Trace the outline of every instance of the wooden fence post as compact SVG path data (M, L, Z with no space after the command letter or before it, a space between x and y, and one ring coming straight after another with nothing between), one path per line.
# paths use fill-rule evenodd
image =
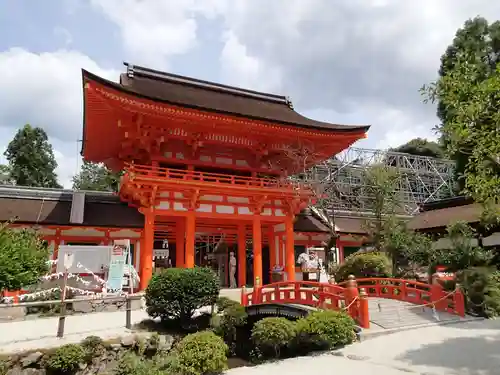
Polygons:
M368 297L365 289L361 287L359 294L359 318L358 322L362 328L368 329L370 326L369 308Z
M242 306L247 306L248 304L248 300L247 291L245 286L242 286L241 291L241 298L240 302Z
M132 302L129 296L125 296L126 300L126 327L127 329L131 329L132 327L131 320Z
M359 293L357 283L354 275L349 275L346 285L345 293L345 297L346 307L349 306L348 311L353 319L357 320L358 316L358 304L354 301L359 297Z
M444 291L442 287L439 283L437 275L436 274L432 276L431 291L430 302L434 303L434 308L437 310L441 310L441 306L443 306L443 302L447 304L447 301L440 301L440 300L444 295Z

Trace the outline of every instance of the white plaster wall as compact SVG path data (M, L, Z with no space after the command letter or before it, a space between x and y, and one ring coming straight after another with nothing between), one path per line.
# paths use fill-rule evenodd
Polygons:
M495 232L497 233L494 233L490 236L489 236L483 239L483 245L486 246L491 246L500 245L500 232Z

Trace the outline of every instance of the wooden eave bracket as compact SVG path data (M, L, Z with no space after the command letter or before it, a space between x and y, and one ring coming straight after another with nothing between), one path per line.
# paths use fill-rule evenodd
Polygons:
M307 200L299 198L296 198L292 200L287 202L288 209L288 213L291 215L295 216L296 215L305 208L307 207Z
M203 139L204 138L202 133L193 133L186 142L186 143L190 148L191 152L191 157L196 157L199 150L203 145L204 144Z
M188 200L189 210L194 210L198 208L200 204L199 199L200 195L200 191L199 189L195 189L193 190L192 190L188 193L186 193Z
M250 203L253 209L254 214L256 214L260 215L262 212L264 206L268 199L268 196L266 195L262 196L256 197L251 197L250 199Z
M154 185L151 194L149 204L150 202L150 206L155 206L156 199L158 187L157 185Z

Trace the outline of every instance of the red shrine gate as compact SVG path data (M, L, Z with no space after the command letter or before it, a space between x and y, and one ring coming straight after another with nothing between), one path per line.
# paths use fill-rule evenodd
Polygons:
M135 207L144 215L144 228L141 238L140 272L142 289L146 287L151 277L154 240L162 234L175 244L175 266L192 268L196 262L196 242L211 234L237 246L238 272L238 286L246 284L246 240L252 240L253 278L262 280L263 245L268 244L270 263L284 265L288 280L295 279L294 236L293 227L294 217L315 198L311 187L289 181L287 177L334 155L364 137L369 127L330 124L309 119L294 111L291 103L287 97L237 88L175 75L127 64L127 71L121 75L119 83L111 82L83 70L84 102L84 121L82 154L87 161L104 163L113 170L125 170L119 194L122 200ZM284 242L276 233L284 231Z

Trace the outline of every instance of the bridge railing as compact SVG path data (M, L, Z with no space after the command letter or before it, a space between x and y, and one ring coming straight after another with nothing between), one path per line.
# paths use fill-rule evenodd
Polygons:
M458 288L453 291L447 291L438 283L428 284L412 280L389 278L360 278L355 280L359 289L363 289L369 297L374 297L392 299L403 301L418 305L434 306L436 310L443 311L461 316L465 316L465 305L463 295ZM340 286L346 286L347 282L337 284Z
M345 310L364 328L369 328L368 303L365 297L360 298L357 287L353 284L346 287L324 283L305 281L283 281L261 286L254 287L253 291L248 293L244 288L242 289L241 300L242 305L247 306L275 303L284 304L296 304L307 305L319 308L337 310Z

